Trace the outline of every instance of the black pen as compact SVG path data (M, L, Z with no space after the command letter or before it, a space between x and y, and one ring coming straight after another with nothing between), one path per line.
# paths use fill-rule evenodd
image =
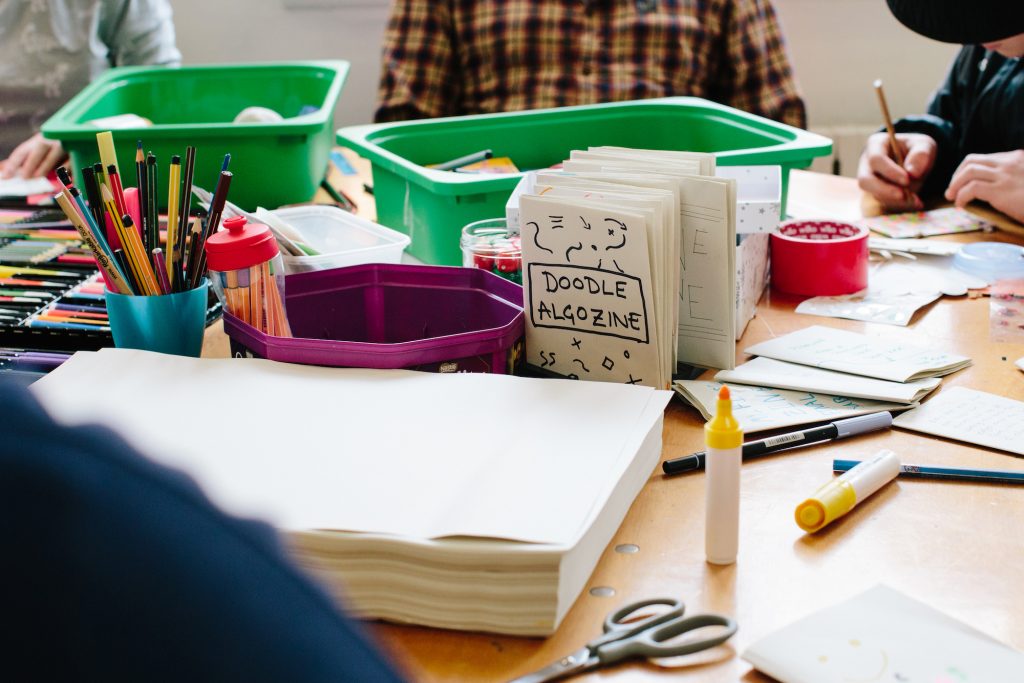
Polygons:
M891 427L892 415L888 412L878 412L839 420L820 427L779 435L762 440L745 443L742 448L742 458L756 457L799 446L826 441L842 439L847 437ZM665 474L674 474L703 469L705 465L705 452L699 452L687 456L663 461L662 467Z

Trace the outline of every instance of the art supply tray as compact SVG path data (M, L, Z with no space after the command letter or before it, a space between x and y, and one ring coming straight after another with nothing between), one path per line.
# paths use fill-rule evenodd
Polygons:
M314 365L389 369L402 368L438 372L482 372L511 375L523 357L524 318L522 288L490 273L469 268L382 264L368 264L295 274L286 277L286 309L294 338L268 336L227 313L224 318L225 329L231 340L232 357L259 357L273 360Z
M273 213L293 227L303 236L307 244L321 253L314 256L294 256L284 252L283 257L286 273L295 273L331 269L367 263L399 263L403 253L410 241L408 236L333 206L312 205L279 209Z
M165 164L175 154L184 156L186 145L196 145L195 184L212 191L225 154L232 154L230 170L234 173L230 200L246 210L310 201L324 176L332 143L333 112L348 72L348 61L312 61L180 67L122 67L107 71L69 101L42 126L43 136L61 141L70 156L78 185L82 180L79 169L98 161L95 134L102 131L91 120L123 114L135 114L150 120L153 125L112 130L121 172L131 171L138 139ZM261 106L279 113L284 120L273 123L233 123L233 119L246 107ZM159 185L159 203L165 209L168 185L165 179Z
M505 202L524 173L497 175L439 171L424 166L489 148L497 156L509 156L521 171L547 168L564 160L571 150L600 145L715 153L719 165L779 165L782 170L782 211L784 215L789 170L809 166L813 159L832 152L830 139L701 98L674 97L666 98L356 126L338 130L337 141L371 161L378 221L412 237L409 253L427 263L460 265L460 230L470 222L505 215Z

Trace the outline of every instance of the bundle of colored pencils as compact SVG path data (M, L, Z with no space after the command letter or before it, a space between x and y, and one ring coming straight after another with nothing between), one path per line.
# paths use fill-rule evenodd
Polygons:
M227 169L231 155L225 156L209 213L193 216L190 211L195 160L195 147L186 147L184 178L180 156L174 155L170 161L166 241L161 245L160 220L158 208L158 168L156 156L152 152L144 155L142 140L138 141L136 156L136 188L124 188L110 131L96 134L101 162L82 170L85 198L74 184L66 168L57 169L62 189L54 198L92 253L111 292L133 295L160 295L186 291L199 286L206 274L205 241L218 230L232 175Z

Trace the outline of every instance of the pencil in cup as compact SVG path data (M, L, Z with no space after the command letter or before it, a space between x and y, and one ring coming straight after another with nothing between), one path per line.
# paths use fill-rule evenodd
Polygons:
M132 294L133 290L125 279L116 263L106 249L100 245L98 237L87 224L67 195L62 192L55 197L58 204L80 235L83 241L92 252L97 264L113 287L121 294Z

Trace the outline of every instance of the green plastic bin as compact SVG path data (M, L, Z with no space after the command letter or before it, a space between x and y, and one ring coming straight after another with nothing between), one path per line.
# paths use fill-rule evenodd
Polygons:
M135 186L136 141L142 139L145 152L155 152L159 165L158 184L162 209L166 207L169 165L172 155L180 155L184 163L186 145L196 146L195 184L212 192L225 154L231 153L230 171L234 173L228 199L248 210L310 201L325 174L333 139L333 112L349 69L348 61L321 61L179 67L124 67L109 70L74 97L42 126L43 137L60 140L69 153L80 184L80 169L100 160L95 134L103 130L89 123L92 119L130 113L152 120L153 126L112 131L124 186ZM276 123L232 123L236 115L250 105L272 109L286 119ZM299 116L301 109L312 106L318 110Z
M699 98L675 97L624 102L347 127L338 131L337 141L371 161L378 222L410 235L409 253L430 264L462 265L459 242L461 228L472 221L504 215L505 202L522 175L474 175L432 170L423 166L490 148L496 156L509 156L523 171L548 167L568 157L570 151L600 145L716 153L719 165L769 164L782 166L784 214L789 169L808 167L814 158L830 154L833 145L827 138Z

